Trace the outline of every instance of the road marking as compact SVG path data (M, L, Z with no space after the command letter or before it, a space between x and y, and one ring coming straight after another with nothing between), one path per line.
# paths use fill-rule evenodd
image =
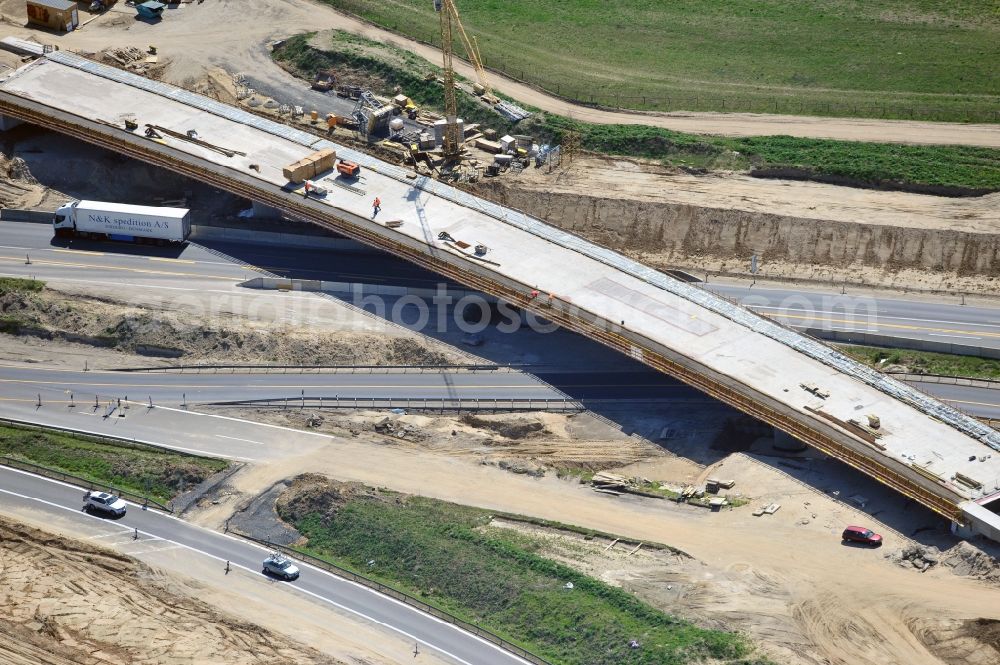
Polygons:
M936 333L928 333L929 336L944 337L953 338L957 338L969 340L978 340L982 338L978 337L971 337L963 335L955 335Z
M179 277L195 277L203 279L215 279L239 282L244 281L242 277L240 278L205 275L200 273L190 273L162 271L107 265L75 263L38 259L32 262L38 265L47 265L63 267L84 268L88 268L100 270L106 270L130 272L155 275ZM23 257L0 256L0 260L4 259L23 262Z
M195 264L199 262L191 260L175 258L163 257L147 257L148 260L153 261L169 262L174 263Z
M65 253L84 254L94 256L103 256L106 254L103 252L85 250L63 249L52 249L48 251Z
M954 399L943 397L935 397L940 401L948 403L955 403L1000 408L1000 403L987 403L974 401ZM930 385L929 383L924 385Z
M139 443L144 443L156 447L192 453L212 458L235 459L250 462L257 462L257 458L251 458L182 447L177 445L157 443L131 437L119 437L128 438ZM75 428L66 428L61 425L50 425L29 420L22 420L26 423L41 427L63 428L69 430L70 434L77 433L94 436L120 436L112 432L105 432ZM179 409L174 409L156 405L155 409L192 413ZM80 414L87 415L96 415L81 411ZM103 418L103 408L99 412ZM195 414L199 416L208 414ZM302 432L308 434L313 434L308 432ZM289 428L284 428L294 431Z
M967 331L959 329L926 327L899 324L883 323L875 323L879 329L896 329L928 332L932 331L940 333L958 333L958 336L966 336L974 334L1000 338L1000 333L996 333L985 331ZM813 321L825 321L831 323L837 323L847 325L854 325L860 322L853 319L843 319L819 318L815 316L805 316L789 314L780 314L773 318L806 320ZM869 326L870 322L865 321Z
M224 435L219 435L215 435L220 438L228 439L238 441L245 442L257 445L265 445L264 443L248 439L241 438L228 436Z
M981 326L995 328L1000 328L1000 322L993 321L989 321L985 323L944 320L928 319L917 317L908 317L888 315L886 314L875 313L870 316L876 319L890 319L895 320L928 323L959 324L973 326ZM838 314L845 315L849 312L842 312L823 310L802 310L799 308L793 308L802 311L810 311L816 315L833 315ZM755 310L772 310L783 311L789 308L775 306L749 305L749 308ZM784 315L778 314L779 317Z
M518 662L528 663L519 657L489 642L450 623L428 614L368 587L361 585L299 560L303 567L325 575L343 583L350 584L414 612L443 626L450 627L464 635L494 649ZM404 630L319 594L294 585L288 585L282 588L310 596L376 624L387 628L451 658L464 665L473 664ZM218 561L227 561L231 567L250 573L253 578L259 579L262 575L256 570L188 545L173 540L121 525L116 525L122 527L122 533L138 533L202 555ZM54 508L74 513L81 512L85 517L107 523L104 519L52 502L0 488L0 492L30 501L35 501ZM221 535L261 550L266 549L250 542L193 525L172 515L157 513L162 516L175 519L196 530L203 531L217 536ZM73 488L75 486L12 469L25 475Z

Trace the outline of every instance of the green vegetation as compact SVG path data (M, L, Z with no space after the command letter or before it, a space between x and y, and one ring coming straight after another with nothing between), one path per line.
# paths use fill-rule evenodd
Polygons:
M9 293L36 293L44 290L45 282L39 280L20 278L4 277L0 277L0 295L5 295Z
M1000 190L1000 150L958 146L917 146L809 139L780 136L737 138L693 135L640 125L594 125L547 114L538 114L519 125L518 132L533 134L543 142L561 142L568 131L579 132L583 148L600 153L651 158L672 166L721 170L751 170L859 185L948 194L966 194ZM425 81L424 74L438 69L414 54L337 31L329 36L299 35L288 40L274 53L276 59L306 78L330 67L342 72L365 72L373 89L388 94L397 84L419 105L441 110L444 97L439 83ZM470 122L480 122L503 133L512 131L513 126L466 95L460 95L460 115Z
M670 2L578 0L455 0L467 31L476 38L487 65L560 95L585 102L644 109L734 111L989 122L997 122L1000 83L1000 13L995 0L969 0L949 3L932 0L837 1L805 0L674 0ZM435 45L440 43L439 23L430 0L325 0L328 4L398 32Z
M110 485L142 495L164 503L230 465L227 461L181 454L137 444L121 444L51 431L5 426L0 426L0 455L6 456L83 478L98 485Z
M541 544L531 537L506 529L487 529L492 514L479 509L384 491L307 490L297 498L278 500L279 513L309 539L305 551L394 586L519 644L554 663L678 665L712 659L727 663L748 657L753 649L742 635L699 628L645 604L628 593L537 554ZM635 639L642 647L630 650L628 642Z
M918 374L932 374L972 378L1000 380L1000 360L969 356L896 349L861 346L842 345L839 349L847 355L878 369L883 369L887 366L894 365L905 367L908 372Z
M342 74L349 71L365 81L377 93L388 94L398 85L417 105L442 110L444 105L442 86L435 81L429 81L424 77L430 72L440 76L441 68L407 51L362 38L343 31L322 34L323 39L329 36L329 40L318 44L313 41L315 33L295 36L286 40L274 53L274 58L305 78L313 78L316 73L332 68ZM468 123L477 122L484 123L506 133L514 126L469 96L460 94L457 99L459 116Z

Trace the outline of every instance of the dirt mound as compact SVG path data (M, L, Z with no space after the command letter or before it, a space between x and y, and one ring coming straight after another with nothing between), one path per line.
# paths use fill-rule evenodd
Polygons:
M38 182L31 173L29 168L25 161L20 157L8 158L0 156L0 171L4 172L10 179L19 181L37 186Z
M498 418L485 417L468 414L461 418L462 423L478 429L484 429L495 433L508 439L517 440L551 434L546 428L544 423L536 419L524 418L513 419L504 417Z
M275 505L278 515L287 523L294 523L308 515L317 514L324 518L329 519L351 500L363 496L376 500L380 498L376 490L359 483L348 483L336 481L320 474L302 474L293 479L286 490L278 498Z
M260 627L221 613L201 601L168 589L166 579L131 558L78 541L69 540L0 518L0 661L7 665L33 665L40 662L55 665L177 665L195 663L255 665L333 664L331 659Z
M1000 584L1000 562L986 552L966 541L962 541L944 553L941 563L945 566L950 567L955 574L962 576L967 576L998 584Z
M981 618L967 620L921 619L912 621L910 627L913 633L935 656L948 665L992 665L1000 661L1000 620Z
M278 329L252 324L236 317L215 317L205 320L162 312L152 312L102 299L77 296L69 298L47 288L43 293L8 292L0 295L0 314L4 319L1 330L5 332L113 348L119 351L139 355L182 358L188 361L217 361L231 363L265 363L333 365L370 364L374 365L447 364L457 360L444 352L432 349L421 339L354 332L319 332L295 328Z
M925 572L939 563L941 559L939 551L936 547L926 547L916 544L912 544L902 549L886 555L889 559L894 561L904 567L912 567L922 572Z

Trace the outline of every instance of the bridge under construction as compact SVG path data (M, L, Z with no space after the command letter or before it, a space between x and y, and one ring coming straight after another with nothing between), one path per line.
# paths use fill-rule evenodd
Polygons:
M7 75L0 85L0 114L41 126L191 177L374 246L549 319L675 377L852 466L950 519L958 530L1000 538L1000 433L920 392L852 360L832 348L690 284L678 280L531 217L306 132L196 94L57 50ZM283 168L326 148L361 166L364 179L346 181L335 172L315 180L330 192L324 197L307 197L284 177ZM148 125L163 129L149 138L139 129ZM381 210L374 215L373 198L381 200Z

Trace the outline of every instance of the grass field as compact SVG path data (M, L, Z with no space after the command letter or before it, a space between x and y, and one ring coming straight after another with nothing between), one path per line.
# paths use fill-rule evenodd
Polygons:
M860 346L844 345L839 348L846 354L877 369L881 369L888 365L903 365L913 373L932 374L972 378L1000 380L1000 360L969 356L896 349Z
M886 0L876 3L857 0L675 0L666 3L635 0L455 0L467 30L476 36L487 65L569 98L608 105L643 109L733 111L1000 122L1000 14L995 0L940 2L933 0ZM439 25L430 0L323 0L330 5L425 42L440 44Z
M664 129L633 125L592 125L549 114L538 114L521 124L518 131L533 134L542 141L560 142L568 130L579 132L583 148L600 153L655 158L669 165L720 170L776 169L794 168L805 177L832 180L843 179L849 183L897 189L949 193L1000 191L1000 150L957 146L913 146L780 137L734 138L685 134ZM424 80L424 75L436 66L408 52L341 32L321 36L301 35L289 39L274 54L278 61L308 79L318 71L329 68L367 73L376 91L388 95L397 84L420 105L438 109L444 105L441 86ZM473 101L468 95L460 95L460 114L469 122L478 122L497 129L501 134L514 128L496 114Z
M709 659L713 662L765 663L751 657L753 648L742 635L701 628L650 607L629 594L536 554L538 542L511 530L485 529L491 518L486 511L425 498L371 490L345 498L345 493L335 491L325 495L341 505L332 505L313 489L307 501L278 502L280 514L308 538L306 551L387 583L516 642L554 663L587 665L606 664L680 665ZM630 650L628 642L635 639L642 647Z
M0 279L0 295L11 293L37 293L44 289L45 283L42 281L31 279L4 277Z
M0 426L0 455L6 456L87 479L98 485L110 485L164 502L193 487L212 475L228 467L228 461L180 454L142 446L121 445L49 431Z

